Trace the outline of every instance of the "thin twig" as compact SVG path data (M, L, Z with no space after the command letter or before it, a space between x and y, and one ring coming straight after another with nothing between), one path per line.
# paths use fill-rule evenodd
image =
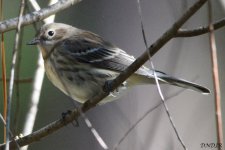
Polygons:
M6 119L7 115L7 90L6 75L6 70L5 55L4 37L4 35L2 32L1 37L1 44L0 42L1 48L1 59L2 75L3 81L2 85L3 93L3 118ZM0 16L0 20L3 20L3 0L1 0L0 4L0 6L1 4L0 9L1 7L0 12L1 10L0 14L1 12ZM6 128L5 125L3 130L4 130L3 136L4 136L3 140L4 138L4 142L6 142Z
M6 70L5 55L5 51L4 40L4 36L2 32L1 37L1 58L2 74L2 78L3 84L2 82L3 96L3 106L4 104L3 109L4 109L3 112L3 118L6 119L7 113L7 87L6 74ZM4 126L4 141L6 141L6 129Z
M33 78L25 78L23 79L15 79L14 82L17 83L31 83L33 80ZM0 82L3 82L4 81L3 78L0 78ZM6 78L6 82L9 82L10 79L8 78Z
M109 149L107 145L103 139L99 134L96 129L95 129L90 121L83 112L82 114L81 112L81 115L85 122L87 126L90 130L91 132L94 136L100 145L104 150L108 150Z
M30 3L32 7L33 7L35 11L39 11L41 9L39 5L36 0L29 0Z
M166 103L166 99L165 99L160 86L158 77L155 71L156 70L154 66L153 62L151 58L150 52L149 51L148 55L151 66L151 68L154 72L154 77L157 87L158 92L159 94L164 107L167 115L171 124L176 135L178 140L181 144L182 146L185 150L187 149L182 139L181 138L174 122L172 116L169 111L169 109ZM142 11L140 3L140 0L137 0L139 16L140 16L141 23L142 35L145 45L145 46L147 50L148 46L145 33L143 22L142 15Z
M17 130L18 132L18 125L20 118L19 120L21 102L20 95L20 83L22 82L15 82L20 80L20 72L21 64L21 60L22 54L21 56L22 50L22 42L24 37L23 34L24 36L23 28L22 28L20 33L20 37L18 43L17 62L15 68L15 81L14 79L15 87L15 102L14 100L15 110L13 115L14 117L14 121L13 119L12 124L14 124L12 128L12 132L13 130L15 134ZM24 10L26 9L25 7Z
M43 63L42 56L39 52L38 61L38 66L36 70L33 85L33 91L31 95L30 106L26 116L25 122L23 130L23 135L27 135L31 133L32 133L34 125L35 122L38 109L38 106L40 98L41 90L44 77L44 68ZM26 146L21 149L25 150L29 147L27 146Z
M14 136L11 130L9 130L9 133L11 137L13 137L12 141L16 144L16 148L19 149L20 149L20 146L19 145L14 138ZM3 117L1 113L0 114L0 120L3 122L4 126L5 128L6 126L6 122Z
M170 40L173 38L179 28L204 4L207 0L199 0L183 14L180 19L179 19L174 23L170 29L169 29L155 42L139 57L123 72L115 79L112 81L110 87L114 90L120 85L132 74L145 63L148 59L148 53L150 53L146 51L150 51L151 56L152 56L162 47ZM96 106L96 104L102 100L104 98L111 92L104 89L103 92L97 95L90 100L86 101L83 105L78 108L79 110L75 109L69 114L64 117L66 118L62 118L53 122L42 128L37 131L36 131L31 134L17 140L17 141L21 147L22 146L32 143L41 139L63 127L70 123L75 119L77 119L80 115L79 111L85 112L92 108ZM5 144L1 144L3 145L0 145L0 150L2 150L5 146ZM10 146L11 148L15 147L15 146L11 141Z
M44 63L42 58L41 51L38 46L39 52L39 56L38 56L36 72L35 73L33 85L33 89L30 100L30 106L26 116L26 118L23 130L23 135L27 135L31 133L32 133L36 118L38 110L38 108L41 92L42 87L44 78L45 71L44 70ZM37 11L41 9L36 1L37 0L29 0L29 1L35 10ZM51 18L47 18L43 21L46 23L54 22L55 15L54 14ZM28 149L28 145L27 145L23 147L22 150L26 150ZM50 1L50 5L53 3L52 0ZM37 31L36 27L35 29ZM37 26L33 26L35 27Z
M199 27L195 29L190 30L192 29L179 29L176 35L174 36L179 37L192 37L202 35L210 32L209 25L205 26ZM215 30L216 30L225 26L225 18L223 18L219 20L212 24L212 25L214 29Z
M52 23L56 20L55 19L56 15L54 14L48 17L49 18L44 19L45 24ZM49 4L48 5L50 6L58 2L58 0L49 0Z
M120 144L124 141L131 131L133 131L134 128L137 127L138 124L143 120L152 112L160 106L162 106L160 105L164 103L161 100L159 103L150 109L145 112L137 121L133 124L132 125L124 134L118 142L118 143L115 144L113 150L117 150ZM170 96L165 98L165 101L168 101L177 96L186 90L187 89L183 89L175 93Z
M15 39L13 53L11 68L10 76L9 89L8 97L7 102L7 110L6 127L6 150L9 150L10 134L9 135L10 127L10 119L12 99L14 85L15 71L15 66L17 62L17 58L18 52L19 42L21 27L21 21L25 6L25 0L21 0L19 16L19 20L18 21L16 34Z
M215 94L215 101L216 117L217 135L218 141L222 146L223 144L223 127L222 123L221 108L221 102L220 85L219 79L218 64L216 42L214 30L214 28L212 24L212 11L211 0L209 0L208 3L208 9L209 27L210 31L209 33L209 37L211 52L212 65L213 71L213 77ZM222 147L218 146L218 150L221 150Z

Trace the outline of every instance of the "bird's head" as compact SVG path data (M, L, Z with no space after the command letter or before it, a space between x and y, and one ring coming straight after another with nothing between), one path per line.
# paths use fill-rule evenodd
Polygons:
M71 35L76 33L76 28L73 27L69 25L61 23L49 23L51 24L47 24L43 25L37 33L35 37L29 42L26 44L31 45L38 45L41 49L43 57L51 51L59 42L64 40L65 39L70 37Z

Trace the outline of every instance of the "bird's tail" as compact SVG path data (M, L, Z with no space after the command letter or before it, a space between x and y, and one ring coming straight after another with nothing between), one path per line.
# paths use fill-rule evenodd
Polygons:
M210 90L202 86L192 82L184 80L185 79L181 79L173 77L172 77L162 72L156 71L156 74L159 80L160 81L164 83L166 83L177 86L184 88L190 89L195 91L200 92L203 94L209 94L210 92Z

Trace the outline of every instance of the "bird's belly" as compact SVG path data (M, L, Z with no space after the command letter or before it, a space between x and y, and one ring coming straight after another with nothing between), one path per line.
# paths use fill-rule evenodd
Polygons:
M96 73L96 70L91 70L90 68L85 70L85 69L78 68L65 71L56 71L55 67L50 63L45 63L45 67L46 73L50 81L58 88L73 99L81 103L83 103L87 100L91 99L92 98L101 92L103 87L105 83L105 81L114 79L118 74L114 72L103 70L98 70ZM120 86L117 90L113 92L100 103L105 103L119 98L122 94L127 89L125 85ZM77 71L72 71L72 70L76 70Z
M90 90L90 85L87 83L88 81L89 80L81 78L83 79L82 80L78 79L79 75L78 77L77 73L73 73L60 71L56 71L55 67L53 67L50 63L46 63L45 66L46 73L50 81L58 88L64 93L69 96L75 100L80 102L82 103L86 101L92 94L93 96L93 91ZM97 87L95 89L96 92L96 89L100 89Z

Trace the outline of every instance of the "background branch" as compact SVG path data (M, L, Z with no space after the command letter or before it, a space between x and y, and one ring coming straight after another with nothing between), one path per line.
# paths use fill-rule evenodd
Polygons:
M16 67L17 62L18 62L19 44L21 29L21 19L24 12L25 6L25 0L21 0L20 7L20 9L18 17L19 18L17 24L17 28L15 37L13 53L11 67L10 73L9 90L7 102L7 110L6 127L6 146L5 150L9 150L9 144L11 139L10 132L11 114L12 96L13 98L14 83Z
M7 120L6 119L7 113L7 91L6 74L6 67L5 50L4 39L4 35L5 34L1 33L1 39L0 43L1 51L1 66L2 74L1 72L2 77L2 81L3 81L2 85L3 93L3 119ZM0 19L2 22L3 18L3 0L0 0ZM3 133L4 131L3 136L4 142L6 142L6 126L4 126Z
M38 46L39 52L39 54L37 62L37 66L34 78L33 87L31 96L30 101L30 106L27 112L26 118L23 130L23 135L27 135L31 133L32 133L36 119L38 110L38 107L40 99L41 91L43 83L45 71L44 70L44 63L42 57L41 51L39 47ZM40 10L40 8L36 0L30 0L30 2L33 7L36 11ZM44 18L44 23L50 23L54 22L55 16L56 15L52 15L45 19ZM59 0L50 0L49 3L49 5L51 5L57 2ZM26 150L28 149L28 145L22 148L22 150ZM34 27L36 31L38 30L35 25Z
M51 15L56 14L56 13L65 9L77 3L83 1L81 0L59 0L58 2L52 5L42 9L38 11L33 12L25 15L21 18L21 26L23 26L31 24L35 22L37 22L46 18L50 16ZM17 16L16 18L10 19L0 22L0 33L15 29L16 29L19 18Z
M119 145L123 142L134 129L135 128L136 128L139 123L140 125L140 121L141 123L148 115L159 107L162 106L160 105L164 103L161 100L158 104L148 110L133 124L132 125L124 134L120 139L119 141L118 139L118 143L115 144L113 148L113 150L117 150L119 149ZM171 99L179 95L186 90L184 89L181 90L173 94L172 95L165 98L165 101L168 101L173 100Z
M186 29L179 29L176 35L176 37L190 37L197 36L210 32L210 28L208 24L207 26L198 27L198 28L190 30ZM216 30L220 28L225 26L225 18L221 18L223 19L219 20L212 24L212 25L214 29L215 30Z
M209 31L210 29L209 36L209 40L211 52L212 66L214 86L215 96L215 105L216 117L217 135L217 140L219 144L223 145L223 129L222 120L222 116L221 111L222 113L221 106L221 99L220 86L218 64L218 60L216 44L215 34L214 30L215 32L212 22L212 7L211 0L209 0L208 3L208 9L209 27ZM218 150L219 150L223 147L218 147Z
M31 24L35 22L37 22L46 18L65 9L82 1L83 0L58 0L60 1L56 3L40 10L27 14L22 17L21 25L23 26ZM203 26L195 29L179 29L177 33L176 32L176 37L191 37L201 35L209 32L209 26ZM12 19L10 19L0 22L0 33L16 29L16 25L18 21L18 17ZM215 30L225 26L225 18L219 20L213 24Z
M172 27L166 32L155 42L133 63L123 72L114 80L110 83L111 89L114 90L139 68L148 60L148 56L149 52L152 56L171 39L176 35L178 29L204 4L207 0L199 0L183 14L180 19L174 23ZM44 127L37 131L33 132L33 133L22 138L17 140L18 144L21 146L23 146L39 140L44 137L56 131L62 127L70 123L75 119L77 119L80 115L79 111L80 112L85 112L92 108L93 107L95 107L98 102L99 102L108 95L110 91L103 90L105 91L96 96L92 99L85 102L82 106L77 109L75 109L69 114L63 118L51 123L45 127ZM12 141L9 146L15 147L15 145ZM0 150L4 148L5 144L1 145L0 146Z

